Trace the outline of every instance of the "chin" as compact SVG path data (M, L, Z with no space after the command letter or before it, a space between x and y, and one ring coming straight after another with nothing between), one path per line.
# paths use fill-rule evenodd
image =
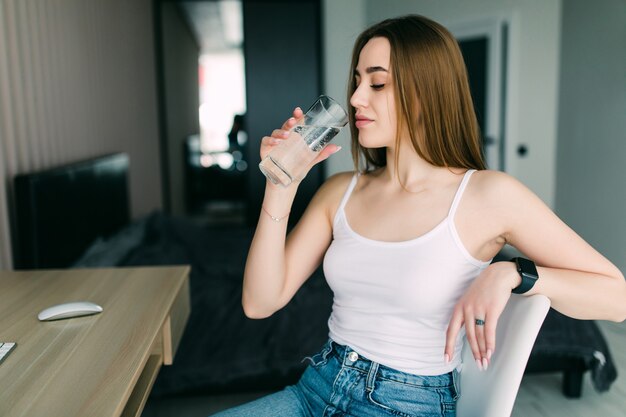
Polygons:
M371 135L359 133L358 140L360 145L364 148L373 149L384 148L390 146L390 144L380 139L380 137L375 138L374 135Z

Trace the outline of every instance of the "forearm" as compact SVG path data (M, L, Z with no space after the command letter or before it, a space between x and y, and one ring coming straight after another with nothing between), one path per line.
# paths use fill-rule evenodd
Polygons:
M552 268L538 267L539 280L527 294L531 295L537 293L545 295L551 300L552 307L558 311L570 317L581 319L593 319L608 320L620 322L626 318L626 284L620 272L616 270L615 274L611 276L578 271Z
M267 317L279 308L281 295L285 286L286 274L285 246L288 216L298 187L295 183L286 188L280 188L269 183L266 187L262 210L248 255L244 274L242 303L246 315L253 318ZM272 217L282 220L276 222Z

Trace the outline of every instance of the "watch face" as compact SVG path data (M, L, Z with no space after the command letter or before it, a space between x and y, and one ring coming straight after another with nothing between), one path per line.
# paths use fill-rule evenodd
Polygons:
M517 258L517 262L520 272L530 277L537 279L538 275L534 262L524 258Z
M518 294L523 294L530 290L538 279L538 274L534 262L524 258L518 257L511 260L515 261L517 269L522 279L522 281L519 286L513 289L512 292Z

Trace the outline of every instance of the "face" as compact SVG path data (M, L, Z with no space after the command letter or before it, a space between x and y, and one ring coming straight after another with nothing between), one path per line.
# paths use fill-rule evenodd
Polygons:
M356 126L359 132L359 143L366 148L377 148L393 146L395 142L397 125L393 83L390 69L390 57L391 51L389 41L381 36L369 40L360 52L358 63L354 73L356 88L350 100L350 104L355 108L356 118Z

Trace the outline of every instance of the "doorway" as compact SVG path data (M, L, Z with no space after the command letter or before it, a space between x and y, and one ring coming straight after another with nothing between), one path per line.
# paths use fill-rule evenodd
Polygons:
M508 35L508 27L507 22L497 19L478 20L450 26L451 31L459 43L466 64L473 101L481 133L485 161L489 169L504 171L505 132L506 74Z
M211 221L254 225L259 217L265 181L258 168L260 139L282 124L296 106L305 106L315 100L321 92L321 0L304 0L293 4L284 0L201 0L197 1L155 0L157 64L161 145L162 154L164 207L166 212L176 215L193 215ZM323 166L316 166L301 183L288 221L292 224L297 221L324 178ZM293 56L295 39L306 47L306 52Z
M164 210L173 215L199 218L212 223L242 223L244 218L247 162L243 150L246 140L244 124L246 108L243 45L242 5L240 0L205 1L157 0L155 4L157 67L159 83L159 106L164 198Z

